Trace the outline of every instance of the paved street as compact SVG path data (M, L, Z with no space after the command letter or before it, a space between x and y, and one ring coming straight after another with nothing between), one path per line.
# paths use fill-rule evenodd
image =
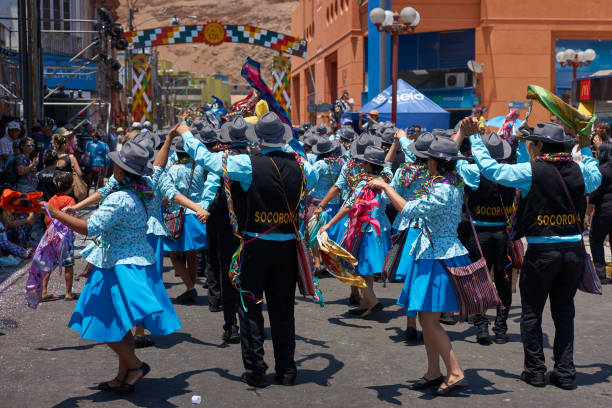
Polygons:
M265 389L253 389L239 381L243 371L239 345L224 345L221 340L222 314L208 312L206 290L200 289L196 306L175 305L184 328L168 337L154 337L158 347L138 351L139 357L151 365L152 371L137 387L137 392L125 400L118 400L111 394L96 390L97 382L112 379L116 372L116 357L105 345L80 339L77 333L66 327L75 303L62 301L41 304L37 310L28 309L23 296L25 274L0 295L0 407L73 407L92 406L115 407L189 407L194 394L201 395L205 407L329 407L430 406L434 395L408 390L408 382L424 374L426 359L423 345L407 345L403 340L404 316L395 302L402 284L376 285L376 292L386 307L376 321L366 321L349 317L346 313L348 288L330 277L321 280L327 306L322 308L310 301L299 299L296 305L298 384L290 388L274 384ZM540 390L518 381L523 359L518 323L520 311L518 293L510 315L510 343L502 345L481 346L475 342L475 329L464 324L453 325L449 330L457 355L471 386L465 396L452 398L436 397L436 406L458 406L485 407L516 406L610 407L612 400L612 354L610 349L612 290L608 285L603 298L579 293L576 298L575 360L578 371L576 391L562 391L552 385ZM547 366L552 364L552 321L548 312L544 320ZM170 295L174 299L184 288L167 266L164 279ZM50 284L53 293L63 294L63 278L55 273ZM266 341L266 356L271 382L273 373L272 342ZM82 270L83 261L78 259L76 271ZM78 292L82 286L82 280L75 285Z

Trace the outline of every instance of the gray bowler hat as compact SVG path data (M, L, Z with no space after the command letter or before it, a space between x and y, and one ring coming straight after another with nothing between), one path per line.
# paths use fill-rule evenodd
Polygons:
M122 169L130 173L142 176L147 176L153 174L153 167L149 160L150 158L150 153L146 146L130 141L124 145L120 151L113 152L109 153L109 158Z

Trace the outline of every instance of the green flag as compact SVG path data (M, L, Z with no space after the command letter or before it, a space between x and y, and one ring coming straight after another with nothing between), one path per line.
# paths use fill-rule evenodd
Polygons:
M546 89L536 85L528 85L527 92L527 99L536 100L566 125L574 130L577 134L583 138L589 138L592 126L597 119L597 115L588 116L583 114Z

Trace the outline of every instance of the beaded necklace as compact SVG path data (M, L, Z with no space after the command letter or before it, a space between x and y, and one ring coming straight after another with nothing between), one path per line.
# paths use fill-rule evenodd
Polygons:
M185 157L177 160L175 160L171 162L169 167L171 167L175 165L183 165L191 163L194 163L194 160L190 157Z
M436 184L445 184L452 185L459 188L463 185L463 180L459 174L454 170L443 175L431 176L428 179L419 189L415 190L415 195L409 200L421 199L434 192Z
M573 159L571 153L556 153L552 154L546 154L536 157L535 161L540 162L558 163L563 162L573 162Z
M407 188L416 180L420 177L429 177L429 173L427 165L423 163L405 163L401 169L401 174L400 181L403 186Z
M327 157L323 159L326 164L327 165L330 178L332 184L334 183L336 178L333 173L332 165L338 163L339 163L341 168L343 161L342 157Z

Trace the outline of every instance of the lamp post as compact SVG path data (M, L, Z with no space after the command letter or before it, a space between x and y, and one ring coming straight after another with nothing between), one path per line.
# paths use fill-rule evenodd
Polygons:
M392 85L392 108L391 121L397 125L397 91L398 67L399 35L414 31L420 20L420 14L413 7L406 7L399 13L379 8L375 8L371 11L369 16L371 21L377 27L378 31L392 35L392 71L391 75Z
M584 66L588 66L597 56L596 52L592 49L588 49L583 51L579 50L567 49L567 50L558 52L556 55L556 61L563 67L572 67L572 93L573 91L573 83L575 82L577 75L577 68Z

